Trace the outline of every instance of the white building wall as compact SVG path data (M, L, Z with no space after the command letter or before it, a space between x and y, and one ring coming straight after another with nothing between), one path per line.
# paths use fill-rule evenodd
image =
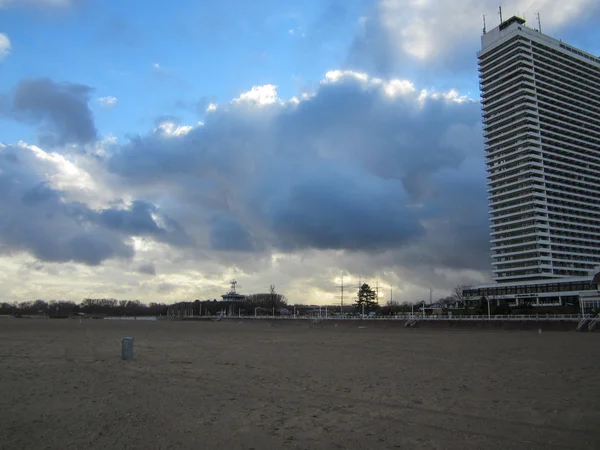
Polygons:
M478 54L486 157L487 163L491 245L494 279L499 282L523 281L556 278L589 276L600 263L600 59L565 44L528 27L520 20L510 19L500 26L482 36L482 49Z

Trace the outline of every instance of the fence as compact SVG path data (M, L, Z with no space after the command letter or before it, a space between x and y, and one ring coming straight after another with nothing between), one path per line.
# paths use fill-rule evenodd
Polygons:
M312 320L316 319L329 321L333 320L356 321L360 320L375 321L381 321L383 320L392 321L396 320L401 321L409 320L426 321L573 321L577 322L581 320L581 315L575 314L553 315L494 315L490 316L478 315L432 316L424 316L417 314L408 314L404 315L371 317L367 316L363 317L317 316L237 316L233 315L228 317L232 319L255 320Z

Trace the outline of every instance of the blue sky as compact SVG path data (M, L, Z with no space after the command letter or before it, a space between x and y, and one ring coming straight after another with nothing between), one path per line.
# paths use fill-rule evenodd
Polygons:
M365 6L358 0L328 4L318 1L273 1L151 2L152 8L146 1L89 2L69 7L32 9L32 7L9 7L2 15L0 29L9 36L12 43L12 57L3 64L3 83L8 86L16 84L23 77L49 77L93 86L97 97L113 96L119 99L119 113L98 111L96 120L100 129L118 136L137 130L146 130L159 115L175 115L187 119L195 118L194 105L204 97L223 102L230 100L254 85L276 84L282 97L289 97L317 82L326 71L343 63Z
M497 25L497 1L327 0L185 1L0 0L0 282L8 299L109 297L167 301L218 297L235 276L245 292L260 292L273 284L293 302L331 303L340 276L394 285L399 301L417 301L433 287L437 296L447 295L456 284L485 282L490 276L487 212L476 59L484 12L490 28ZM566 8L554 0L503 0L505 16L519 13L531 21L539 10L546 33L600 55L599 7L595 0L572 0Z

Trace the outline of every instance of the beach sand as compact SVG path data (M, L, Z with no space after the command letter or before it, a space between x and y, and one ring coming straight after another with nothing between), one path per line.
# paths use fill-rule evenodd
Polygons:
M307 324L272 326L269 320L258 323L210 322L10 319L0 319L0 449L351 449L600 449L600 336L596 333L517 331L450 331L419 329L384 329L349 327L310 328ZM121 361L121 338L128 336L135 338L135 360Z

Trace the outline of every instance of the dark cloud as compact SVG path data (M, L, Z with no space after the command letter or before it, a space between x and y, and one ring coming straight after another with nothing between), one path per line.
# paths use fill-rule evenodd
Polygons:
M152 186L161 186L153 194L162 198L169 191L169 211L196 236L207 234L207 249L261 253L275 249L285 252L313 249L376 253L393 249L396 253L394 265L435 264L445 267L487 269L482 257L488 254L485 187L479 104L472 101L456 101L456 94L421 93L406 82L365 79L355 74L330 74L331 81L322 84L314 96L299 103L272 104L260 106L247 102L224 105L206 116L205 124L179 136L158 132L138 137L113 152L106 162L110 172L119 175L124 190L141 190L151 197Z
M210 235L210 240L211 248L215 250L226 251L234 251L249 252L257 249L250 233L240 223L235 217L229 214L219 214L210 221L211 228Z
M5 117L39 126L39 137L42 144L50 146L72 144L84 144L97 140L97 135L93 115L88 105L92 91L88 86L68 83L58 83L46 78L22 79L10 94L3 97L1 112Z
M104 209L97 213L93 212L89 216L94 222L109 230L117 231L127 236L149 236L159 241L178 246L193 245L193 240L178 223L167 216L161 214L158 208L154 205L144 201L137 200L132 202L130 206L126 208L116 208ZM162 222L159 226L158 219Z
M156 211L156 207L145 202L141 201L136 201L127 209L106 209L101 211L98 216L98 222L107 228L120 231L128 234L141 235L161 233L163 231L157 224L151 215Z
M251 100L234 101L206 114L204 124L188 129L176 117L160 117L153 130L122 145L106 145L107 156L81 157L97 184L132 200L101 209L69 199L69 192L56 189L31 149L4 146L0 152L0 191L6 193L0 201L0 253L27 252L40 261L72 261L94 265L110 259L133 259L132 235L167 245L149 250L151 259L163 257L175 265L194 261L221 270L232 265L257 276L273 269L273 255L312 256L319 268L305 267L289 258L285 271L276 278L290 284L296 275L304 279L312 278L323 289L337 270L369 276L383 271L398 284L402 277L421 284L435 278L435 286L456 281L447 271L441 276L438 269L488 271L489 255L484 159L478 103L449 94L422 92L407 81L374 79L358 73L331 72L310 97L298 102L276 102L260 105ZM153 263L135 265L137 272L152 275L156 274ZM172 295L170 284L161 288Z
M283 193L275 196L268 204L267 215L272 229L278 237L278 246L287 251L302 248L337 249L372 251L401 246L413 239L420 237L424 231L417 216L407 205L408 199L401 183L396 180L383 181L367 172L353 171L338 172L328 169L309 173Z
M146 264L141 264L138 268L138 272L148 275L156 275L156 269L154 264L152 263L144 263Z
M193 245L192 240L178 223L160 212L155 206L143 201L135 201L128 207L95 210L82 203L67 200L66 193L54 188L44 179L43 171L37 158L27 147L0 147L0 188L3 194L0 198L0 253L27 251L41 261L65 262L73 261L95 266L108 259L117 258L131 259L135 253L128 241L131 236L144 236L173 245ZM17 159L15 153L20 155Z
M32 206L52 200L57 201L59 197L58 193L49 186L49 183L45 182L41 182L32 188L25 192L21 200L23 204L28 206Z

